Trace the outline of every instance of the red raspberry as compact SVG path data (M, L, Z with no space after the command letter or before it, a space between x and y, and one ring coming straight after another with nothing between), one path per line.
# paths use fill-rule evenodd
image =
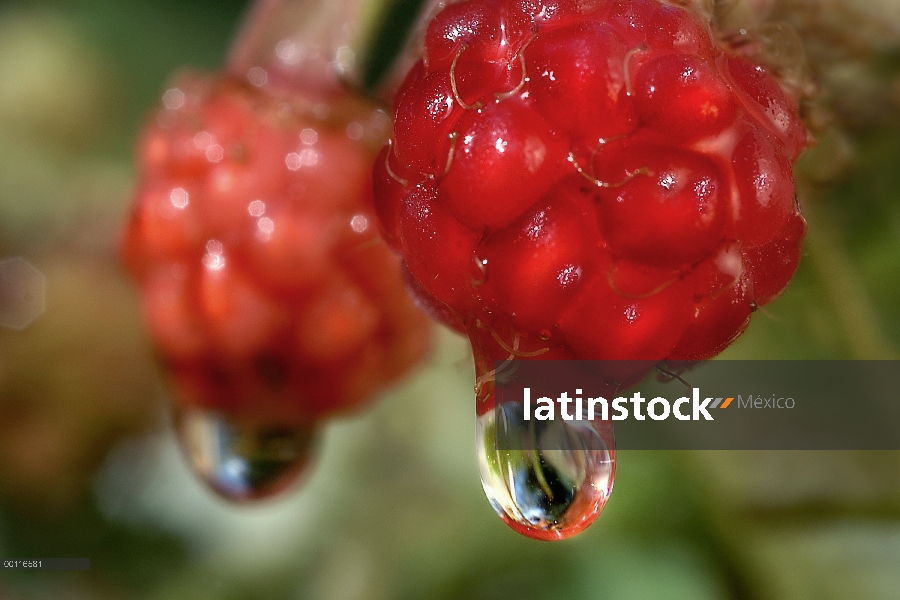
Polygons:
M763 68L719 45L706 22L691 11L655 0L555 0L471 0L449 6L434 19L425 36L424 55L397 93L394 138L376 162L376 205L387 240L401 252L421 295L445 323L467 332L475 349L478 374L485 378L497 359L526 358L696 360L713 357L743 331L753 310L777 297L796 269L805 223L796 204L791 167L808 138L795 102ZM489 397L479 405L479 414L493 406Z
M409 369L427 350L426 317L415 307L402 285L400 263L378 237L369 198L371 162L388 126L386 116L349 96L329 98L327 105L303 96L271 94L235 80L193 76L181 78L164 96L166 106L155 114L140 142L141 178L123 246L124 257L141 290L145 317L160 358L172 380L179 404L218 412L235 421L310 428L329 415L354 408Z
M603 509L616 471L610 424L567 428L565 452L539 446L545 435L521 419L518 407L504 405L495 413L494 381L513 359L593 359L631 361L606 367L611 381L625 386L641 378L655 361L694 361L713 357L745 330L753 309L776 298L797 268L805 224L794 198L792 167L807 138L795 104L767 71L718 44L706 22L685 8L653 0L472 0L451 5L435 17L425 36L424 57L414 66L395 98L394 138L375 162L375 199L386 240L402 253L416 293L435 317L470 336L477 375L477 444L483 487L494 509L514 530L537 539L561 539L585 529ZM539 445L536 453L498 450L498 436L521 430ZM589 451L579 441L593 436Z

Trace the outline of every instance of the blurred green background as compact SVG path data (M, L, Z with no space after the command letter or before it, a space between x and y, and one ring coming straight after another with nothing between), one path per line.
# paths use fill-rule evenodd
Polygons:
M7 1L0 5L0 260L23 256L46 276L46 311L23 331L0 327L0 557L90 557L90 572L0 572L0 599L435 599L666 598L689 599L900 599L900 452L622 452L614 494L598 524L573 541L549 545L520 538L495 517L481 491L475 460L471 360L465 341L445 332L427 364L368 411L330 426L315 465L302 487L283 497L248 507L230 506L205 490L186 468L168 428L165 395L139 324L135 294L116 262L115 249L134 174L131 147L144 115L156 103L170 73L186 65L212 69L219 65L245 5L237 1L107 0ZM798 179L811 230L800 272L784 296L756 316L748 332L727 353L732 358L898 358L900 333L900 1L778 0L774 16L792 22L805 41L820 99L808 116L820 126L819 145L800 160ZM379 45L397 47L397 33L386 27ZM407 2L397 4L391 23L411 13Z

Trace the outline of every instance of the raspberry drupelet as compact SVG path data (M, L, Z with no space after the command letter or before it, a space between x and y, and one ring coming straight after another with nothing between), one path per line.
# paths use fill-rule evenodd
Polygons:
M806 225L795 199L792 165L808 141L796 99L785 93L774 76L750 59L719 44L706 19L692 9L654 0L471 0L449 5L428 25L423 53L396 94L394 136L375 163L375 200L386 240L401 253L421 301L444 323L469 335L475 356L479 416L494 408L492 376L498 360L529 359L692 361L714 357L744 331L754 310L778 297L796 270ZM533 521L513 528L546 539L565 535L534 530L565 525Z

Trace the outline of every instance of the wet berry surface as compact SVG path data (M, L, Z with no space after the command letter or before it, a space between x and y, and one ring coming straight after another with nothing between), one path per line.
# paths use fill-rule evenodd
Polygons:
M806 225L796 205L792 166L808 139L794 99L784 93L775 78L748 58L720 47L705 20L686 8L648 0L536 3L524 1L474 0L451 5L436 17L426 32L423 56L396 95L394 138L375 164L376 201L386 239L402 253L420 296L446 324L469 333L479 374L490 372L496 359L531 358L690 360L713 357L745 329L752 311L777 297L796 269Z

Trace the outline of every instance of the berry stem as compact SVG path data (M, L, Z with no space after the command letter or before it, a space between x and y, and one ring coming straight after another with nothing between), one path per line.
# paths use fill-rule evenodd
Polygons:
M440 11L448 4L448 0L423 0L414 23L407 33L405 49L399 53L386 73L380 80L375 91L375 95L389 105L412 66L421 58L423 50L422 45L426 30L429 24Z
M884 329L878 322L877 313L853 264L845 249L834 217L822 202L817 202L812 187L798 178L798 192L803 202L803 214L809 224L807 238L810 260L840 323L852 357L859 360L898 359L900 355L883 333Z
M247 78L256 85L258 81L295 91L326 96L338 93L347 82L356 86L361 80L362 53L386 3L381 0L257 0L245 18L226 61L225 70L234 77Z

